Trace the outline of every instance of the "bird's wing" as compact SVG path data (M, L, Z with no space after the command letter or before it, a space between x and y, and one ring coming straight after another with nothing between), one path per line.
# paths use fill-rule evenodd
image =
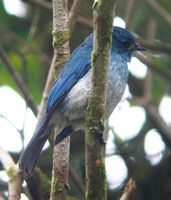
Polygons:
M90 63L91 61L92 44L91 46L80 46L80 51L78 51L79 49L77 48L77 51L75 51L70 59L65 65L61 73L56 81L55 81L50 93L47 103L47 113L49 113L49 114L58 108L59 105L63 100L68 93L69 91L77 82L79 80L88 72L91 67Z

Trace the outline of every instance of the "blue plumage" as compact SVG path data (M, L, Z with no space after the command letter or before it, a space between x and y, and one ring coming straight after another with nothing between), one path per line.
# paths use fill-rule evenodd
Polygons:
M91 61L91 54L93 46L93 35L91 34L81 45L76 48L68 62L65 65L61 73L58 78L54 83L50 93L49 96L47 103L47 112L51 112L51 111L55 105L56 108L65 97L65 96L68 92L78 80L82 78L89 70L91 67L90 63Z
M85 117L87 104L91 85L91 76L92 72L91 65L91 55L93 47L93 33L90 36L86 38L84 42L75 49L67 63L65 65L62 71L54 83L48 98L46 113L42 121L36 130L32 138L20 158L19 163L20 168L29 175L31 175L40 153L52 130L56 126L60 127L60 131L58 134L55 142L58 143L74 131L83 128ZM128 73L127 62L130 60L132 52L136 50L144 50L142 47L136 44L133 35L123 28L115 27L112 36L112 45L110 57L107 84L107 116L109 117L111 113L121 98L124 92L127 81Z

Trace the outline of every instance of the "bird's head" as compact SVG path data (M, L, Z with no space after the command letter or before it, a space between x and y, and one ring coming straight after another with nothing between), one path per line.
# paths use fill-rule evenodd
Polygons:
M112 51L122 54L128 58L129 61L131 57L131 54L135 51L144 51L145 49L145 48L138 44L137 44L133 35L125 29L120 27L114 26L114 30L112 36Z

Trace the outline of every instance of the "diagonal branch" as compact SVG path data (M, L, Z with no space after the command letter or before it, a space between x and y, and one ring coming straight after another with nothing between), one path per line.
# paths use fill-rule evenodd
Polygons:
M152 61L152 60L142 55L143 54L136 53L136 57L150 68L161 76L169 82L171 83L171 75L167 72L161 69L157 68L153 62Z
M170 13L169 13L163 8L154 0L146 0L147 3L161 15L171 26L171 17Z
M23 54L25 55L31 52L34 54L38 54L41 61L42 61L48 65L49 65L49 64L51 60L49 56L47 54L40 50L36 47L31 44L27 45L25 40L24 40L15 33L1 25L0 28L0 30L1 40L5 41L5 44L9 44L8 43L16 50L18 49L15 47L21 46L19 45L24 46L24 50L23 48L22 52L18 52L21 54Z
M69 30L72 30L72 27L74 23L79 15L80 8L83 3L83 0L74 0L74 1L71 8L69 16L68 27Z
M164 53L166 53L171 54L171 45L169 44L164 43L160 42L150 42L141 38L137 38L138 41L146 48L155 52ZM91 29L93 28L93 24L92 20L90 20L86 18L79 15L78 14L76 18L75 9L76 9L76 14L77 12L78 7L77 6L75 7L77 8L73 7L74 11L74 13L71 8L71 13L73 13L74 17L77 22L86 26ZM28 2L39 7L48 11L52 11L52 8L51 3L47 2L43 0L25 0ZM134 8L136 2L135 0L131 0L129 1L128 2L127 11L125 17L126 23L129 27L129 22L131 17L132 11L133 7ZM169 18L171 18L171 15L169 14L170 15ZM83 1L81 0L76 0L79 1ZM148 1L152 1L150 0L145 0ZM68 23L71 24L71 22ZM72 21L72 16L71 19Z
M9 73L10 73L16 84L20 90L27 104L32 110L35 115L37 114L37 107L35 103L34 102L33 98L26 85L21 76L17 72L12 64L9 60L6 54L3 49L0 48L0 58L6 67Z
M47 11L52 12L52 4L46 1L42 0L25 0L25 2L27 2L33 5L38 6L38 7ZM92 20L86 19L86 18L79 15L77 15L77 17L75 19L77 22L86 26L91 29L93 28L93 25ZM75 5L74 7L71 7L75 9ZM81 0L76 0L79 1L83 1ZM76 14L74 13L73 13L74 15ZM71 23L69 22L68 22L69 24ZM77 5L76 8L77 10Z
M131 20L132 15L135 5L137 2L136 0L131 0L127 1L127 7L126 11L125 18L126 27L128 28Z
M143 46L149 50L154 51L152 52L162 53L171 54L171 44L169 43L157 42L156 40L155 42L153 41L154 42L147 40L145 40L141 38L137 38L137 41Z
M79 191L81 196L84 197L83 195L85 194L85 186L78 175L72 168L70 165L69 170L69 174L72 179L72 180L75 184L77 187Z
M144 107L146 111L149 118L150 118L154 125L160 133L163 139L170 148L171 146L171 129L165 122L158 112L155 106L151 104L146 104Z
M123 193L120 199L121 200L129 200L129 198L132 193L136 187L136 185L135 181L131 178L130 178L126 185Z
M9 200L18 200L20 199L20 195L22 190L22 180L23 182L22 174L18 167L14 162L9 153L4 150L0 147L0 160L3 165L6 172L9 178L8 188L9 196Z
M47 1L43 0L25 0L25 2L29 2L30 4L35 5L41 8L42 9L47 10L52 12L52 4Z

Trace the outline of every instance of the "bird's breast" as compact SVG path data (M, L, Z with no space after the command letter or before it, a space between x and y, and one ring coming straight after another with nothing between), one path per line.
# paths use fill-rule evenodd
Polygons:
M85 76L78 81L73 87L68 94L62 104L60 109L61 115L69 120L75 120L80 119L85 117L89 94L90 94L91 80L92 70L90 69ZM112 60L111 61L109 67L108 75L107 88L107 112L109 117L111 113L114 109L118 102L121 98L124 92L127 81L128 73L127 65L126 62L121 62L120 60L119 64L116 59Z

